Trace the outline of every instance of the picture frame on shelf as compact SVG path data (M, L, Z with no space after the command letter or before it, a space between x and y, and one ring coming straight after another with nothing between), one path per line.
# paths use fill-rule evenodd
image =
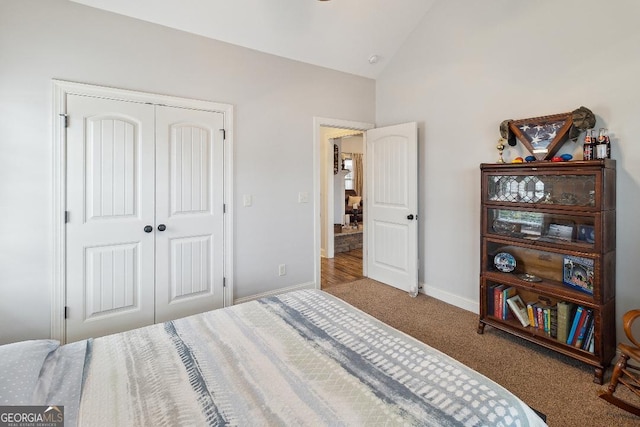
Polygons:
M590 225L578 225L577 240L580 241L593 244L595 242L595 238L594 227Z
M530 322L529 321L528 313L527 308L520 296L516 294L512 297L507 299L507 303L509 307L517 319L519 320L523 327L528 327Z
M548 237L555 239L567 241L572 241L574 228L572 225L551 223L549 226L547 234Z
M573 288L589 294L593 295L594 269L594 260L589 258L566 255L563 260L563 283Z
M520 231L522 234L532 236L541 236L542 232L542 225L540 224L523 224Z

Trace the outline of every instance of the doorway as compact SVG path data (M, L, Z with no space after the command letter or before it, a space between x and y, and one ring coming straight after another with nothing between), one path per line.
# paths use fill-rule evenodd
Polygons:
M328 207L335 198L332 182L334 173L338 166L334 148L329 146L329 139L323 128L364 132L365 181L364 194L365 225L362 235L362 275L382 282L414 294L418 289L418 233L417 142L418 136L417 123L413 122L374 129L374 125L333 119L314 118L314 176L315 280L316 288L321 289L322 239L329 235L328 229L334 227L332 213ZM326 205L321 202L328 199Z
M349 151L360 151L364 156L364 131L374 128L374 124L333 119L314 118L314 194L315 206L314 210L315 226L315 282L317 288L321 288L323 282L335 284L349 282L366 276L366 261L364 257L366 250L366 229L352 230L360 235L360 247L347 251L335 251L334 229L345 224L345 208L348 201L345 196L345 177L351 171L344 168L340 149L344 140L354 139L346 146L353 147L359 138L362 148L357 150L349 147ZM361 200L359 208L366 209L366 201ZM349 224L352 218L363 220L362 213L359 217L349 216ZM323 277L323 270L327 274ZM337 152L334 145L338 146Z

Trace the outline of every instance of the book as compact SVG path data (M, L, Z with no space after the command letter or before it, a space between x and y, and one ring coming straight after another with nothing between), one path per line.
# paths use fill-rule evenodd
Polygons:
M594 338L594 332L595 322L593 318L595 316L592 316L592 320L590 323L589 329L585 337L582 348L584 350L588 350Z
M486 298L487 310L487 314L492 315L494 314L494 290L497 285L494 284L489 286L487 292Z
M550 307L548 306L543 306L542 309L544 323L544 327L543 329L545 333L550 334Z
M584 308L582 306L578 306L574 315L571 328L567 339L566 344L572 345L574 341L574 339L579 322L583 312L584 312Z
M536 303L533 301L526 303L529 321L530 326L535 328L536 326L536 322L534 312Z
M579 326L580 327L580 331L575 341L574 346L580 348L582 348L583 341L585 336L587 332L590 327L590 324L592 320L593 315L592 314L592 310L587 309L583 320Z
M550 335L554 338L558 337L557 336L557 304L556 304L550 307Z
M573 339L571 343L572 346L576 346L576 343L580 335L581 332L582 334L584 324L587 318L588 311L584 306L577 325Z
M501 302L503 294L502 291L507 286L503 285L497 285L494 289L494 310L493 314L496 318L501 319L502 317L502 307Z
M507 299L507 303L509 307L517 319L519 320L523 327L529 326L529 319L527 309L524 303L519 295L515 295Z
M572 317L571 317L573 308L574 310L575 304L564 301L559 301L557 304L557 339L561 342L566 343L567 341L571 325Z
M536 306L536 310L537 328L540 330L544 330L544 320L543 307L542 305L538 305Z
M508 304L507 303L508 299L516 295L516 288L512 287L508 287L503 290L502 307L502 320L508 320L513 317L508 308Z

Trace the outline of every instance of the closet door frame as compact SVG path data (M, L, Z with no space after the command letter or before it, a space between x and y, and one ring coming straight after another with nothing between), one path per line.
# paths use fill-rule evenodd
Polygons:
M52 138L52 249L51 333L51 338L66 343L65 320L66 288L66 234L65 230L66 216L66 134L67 112L66 103L68 95L81 95L118 100L208 111L222 113L224 117L224 202L225 206L224 225L224 257L223 264L225 280L224 295L224 306L233 305L234 270L233 261L233 139L233 105L169 96L66 81L54 79L52 83L53 89L53 100L51 122Z

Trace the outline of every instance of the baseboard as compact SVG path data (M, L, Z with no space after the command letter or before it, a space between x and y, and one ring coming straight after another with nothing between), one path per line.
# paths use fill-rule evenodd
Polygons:
M263 293L251 295L251 296L235 299L233 303L234 305L250 301L281 294L292 291L296 290L305 289L315 289L315 282L309 282L301 284L292 286L278 289Z
M425 284L421 284L422 289L422 293L455 306L477 314L479 314L479 304L477 300L472 300L460 297L460 296L442 290L437 288L431 287Z

